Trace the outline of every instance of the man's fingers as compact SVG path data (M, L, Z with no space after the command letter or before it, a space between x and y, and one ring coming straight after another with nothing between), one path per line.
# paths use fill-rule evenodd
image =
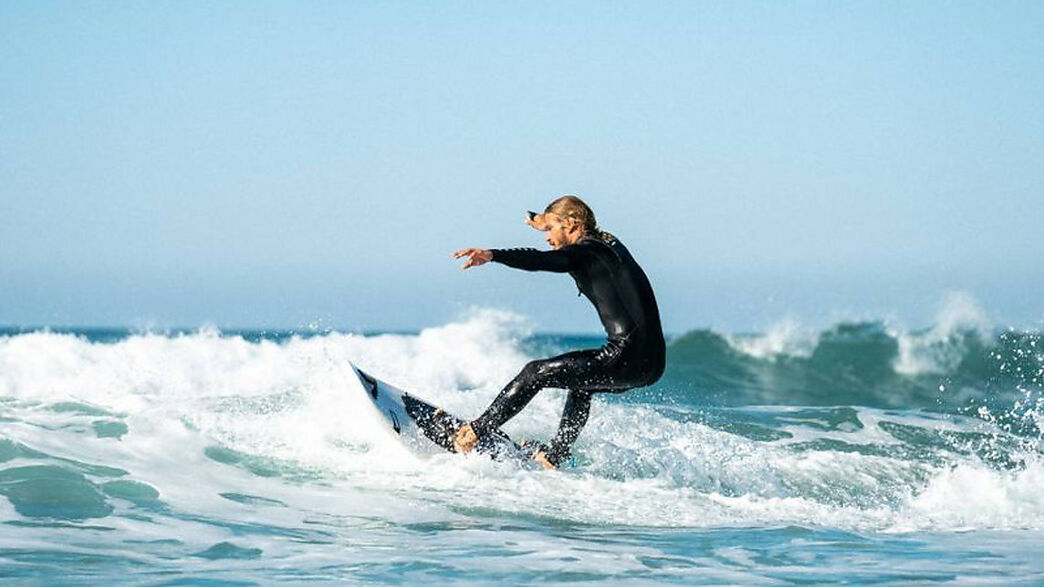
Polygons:
M455 252L453 255L454 258L468 257L467 262L461 266L461 270L466 269L474 266L481 265L491 260L491 257L486 249L465 249Z
M539 231L543 231L547 228L544 214L538 214L531 219L527 217L524 223Z

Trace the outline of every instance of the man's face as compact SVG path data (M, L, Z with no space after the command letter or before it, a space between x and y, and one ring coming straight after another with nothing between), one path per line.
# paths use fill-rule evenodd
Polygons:
M552 214L545 214L545 220L546 232L545 239L550 246L554 249L558 249L574 242L573 235L572 224L557 216Z

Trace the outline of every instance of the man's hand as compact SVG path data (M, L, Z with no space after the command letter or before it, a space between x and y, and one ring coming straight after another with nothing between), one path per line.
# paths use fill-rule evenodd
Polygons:
M545 214L536 214L531 217L527 214L524 223L540 231L544 231L548 230L547 220Z
M468 261L460 267L462 271L474 266L478 266L486 263L492 260L492 252L487 249L482 249L470 248L459 250L453 253L453 258L458 259L464 257L468 257Z
M471 451L478 442L478 437L472 428L470 424L464 424L457 432L453 441L454 450L459 453L466 453Z

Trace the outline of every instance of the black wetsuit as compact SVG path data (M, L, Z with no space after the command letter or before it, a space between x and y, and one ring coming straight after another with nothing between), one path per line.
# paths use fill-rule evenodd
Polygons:
M568 389L569 393L557 434L543 449L549 461L556 466L569 455L570 447L587 421L592 394L598 392L619 392L651 384L661 377L665 364L665 344L658 310L652 288L645 274L621 242L614 238L602 239L586 237L576 243L551 251L524 249L492 250L492 260L516 268L531 271L569 272L580 290L595 306L608 337L607 343L601 348L571 352L544 360L532 361L508 384L483 414L470 424L479 437L498 428L518 413L542 389L548 387Z

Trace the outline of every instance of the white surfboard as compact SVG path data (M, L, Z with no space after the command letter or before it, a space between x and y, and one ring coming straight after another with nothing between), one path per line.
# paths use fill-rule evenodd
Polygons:
M430 454L445 451L454 452L453 439L457 430L467 422L450 414L440 408L414 395L397 388L361 370L351 363L358 389L369 398L377 413L395 437L417 453ZM475 450L498 460L515 460L527 466L537 465L527 453L502 432L498 430L481 439Z

